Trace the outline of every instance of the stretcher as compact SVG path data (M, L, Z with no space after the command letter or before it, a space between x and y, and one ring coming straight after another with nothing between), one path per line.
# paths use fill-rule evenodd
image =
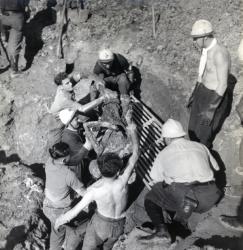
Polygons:
M146 187L147 187L150 191L151 187L150 183L152 180L149 174L154 161L159 152L163 149L163 145L161 137L162 126L162 122L156 116L144 103L133 96L131 96L133 112L133 119L137 126L138 135L140 147L140 154L136 168L136 171L138 175L142 180Z

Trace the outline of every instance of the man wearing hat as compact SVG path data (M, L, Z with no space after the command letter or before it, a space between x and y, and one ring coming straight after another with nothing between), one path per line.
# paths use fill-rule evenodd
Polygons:
M215 170L219 170L219 166L207 148L201 143L191 141L184 138L186 134L180 122L172 119L168 119L163 126L162 131L162 135L166 147L159 153L154 162L150 175L152 179L152 188L145 197L145 209L148 215L151 219L155 229L154 233L146 238L151 238L155 236L171 238L166 228L164 214L169 215L171 220L176 220L186 227L189 218L193 212L202 213L207 211L213 207L221 197L221 191L216 187L213 172Z
M196 46L196 47L202 51L199 66L197 83L193 92L190 98L187 106L191 108L189 126L189 133L190 139L200 142L210 148L212 147L212 142L216 134L220 128L225 117L228 104L227 88L228 78L230 72L231 60L228 50L216 40L212 26L210 22L202 19L195 22L192 27L191 35Z
M117 53L113 53L110 49L103 49L99 51L99 56L97 61L93 70L94 74L98 76L100 80L102 80L105 86L106 87L114 91L117 91L120 95L120 97L124 118L128 110L130 101L129 93L131 89L131 85L134 80L134 74L130 65L125 57Z
M80 128L82 127L82 123L87 120L87 117L77 114L74 110L65 109L59 112L59 117L62 123L66 126L62 132L61 138L61 142L65 143L69 145L70 154L68 159L66 159L66 165L69 165L69 168L73 170L76 174L76 176L80 179L78 180L82 180L82 171L85 167L85 164L84 159L88 157L88 153L92 148L91 144L86 138L85 142L85 137L83 133L80 133Z

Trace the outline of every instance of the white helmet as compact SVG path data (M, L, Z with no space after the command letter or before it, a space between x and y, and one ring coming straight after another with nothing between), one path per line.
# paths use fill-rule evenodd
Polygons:
M69 109L65 109L59 112L59 117L61 121L64 125L66 125L70 122L74 115L75 111Z
M213 32L212 24L209 21L201 19L202 20L197 20L193 25L192 27L191 36L196 38L198 37L202 37L212 34Z
M183 128L180 122L177 121L170 118L163 124L162 131L162 137L169 138L174 138L181 137L186 135L186 133Z
M113 60L114 58L114 54L111 50L107 49L102 49L104 50L100 50L99 53L99 60L105 62L109 62Z

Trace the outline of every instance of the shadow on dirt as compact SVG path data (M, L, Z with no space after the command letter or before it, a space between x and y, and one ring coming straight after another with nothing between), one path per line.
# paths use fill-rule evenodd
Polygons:
M49 7L47 9L40 11L31 19L29 23L26 23L24 30L24 34L26 41L25 53L26 65L25 70L29 69L31 66L35 56L38 52L38 51L42 49L44 43L42 39L42 32L44 28L45 27L54 24L56 21L56 11Z
M15 227L10 231L10 232L8 236L6 237L7 243L5 247L6 248L1 248L0 250L13 250L17 244L24 242L26 238L26 235L25 226L23 225Z
M194 244L197 246L202 247L206 245L214 246L216 248L225 250L229 249L234 250L240 250L242 249L243 241L243 237L239 238L240 237L230 237L228 236L224 237L217 235L214 236L208 239L201 239L197 240Z
M19 162L21 160L19 156L17 155L19 154L13 154L9 156L7 156L4 150L1 150L0 153L0 163L5 164L11 163L14 162Z

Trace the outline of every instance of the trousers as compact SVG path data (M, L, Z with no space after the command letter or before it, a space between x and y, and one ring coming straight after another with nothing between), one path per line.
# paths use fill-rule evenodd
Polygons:
M110 250L118 239L120 235L124 232L125 218L116 219L108 218L103 216L97 212L96 212L91 219L91 220L87 227L85 237L84 236L83 250L94 250L99 249L99 246L103 244L103 250Z
M21 49L21 45L23 37L23 29L25 20L25 16L23 12L18 12L6 11L6 14L1 15L0 17L0 21L3 26L6 26L10 28L9 38L8 43L8 52L10 60L16 60L16 58L19 54Z
M205 113L209 107L211 98L214 91L207 88L202 84L199 84L194 94L193 103L192 101L189 123L188 130L190 139L196 141L201 142L209 148L211 147L213 139L221 126L225 117L229 101L228 94L227 90L219 106L216 110L212 121L210 125L206 125L202 122L204 118L203 113Z
M130 89L131 83L126 73L122 73L116 76L111 76L104 78L105 84L106 82L106 87L114 91L119 91L120 95L128 95Z
M52 207L52 205L46 198L43 203L43 212L45 215L49 220L51 224L50 244L50 250L60 250L62 249L62 245L64 242L66 233L66 229L63 225L57 232L54 227L56 219L62 214L69 210L70 208L71 207L63 208L56 208Z
M187 194L192 191L194 198L198 204L194 212L201 213L205 212L212 208L217 202L220 198L222 194L220 190L216 186L214 182L213 183L193 185L186 185L182 183L173 183L169 185L164 185L166 184L162 182L160 182L155 184L152 188L147 194L145 198L145 209L152 222L155 226L164 223L164 219L162 214L162 210L166 211L173 212L180 214L182 211L184 202Z

